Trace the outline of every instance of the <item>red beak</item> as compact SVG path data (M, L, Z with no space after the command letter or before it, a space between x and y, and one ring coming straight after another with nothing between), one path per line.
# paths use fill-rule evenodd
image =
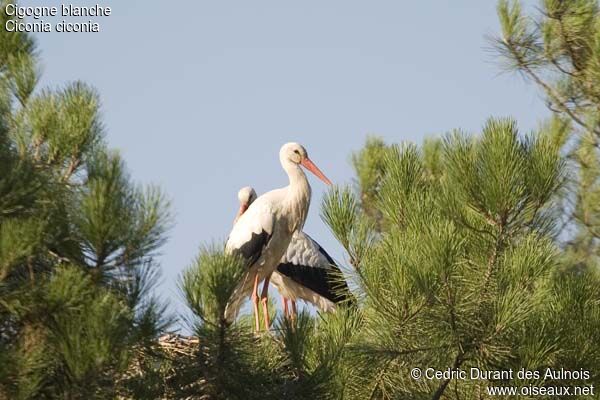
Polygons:
M248 208L248 205L246 204L241 204L237 214L235 220L236 221L241 217Z
M332 185L331 181L323 174L320 170L309 158L306 158L301 161L301 165L311 172L325 183L328 185Z

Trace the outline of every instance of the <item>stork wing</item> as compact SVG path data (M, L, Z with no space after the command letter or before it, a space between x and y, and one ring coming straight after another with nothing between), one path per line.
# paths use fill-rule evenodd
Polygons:
M259 201L255 201L248 209L238 220L235 224L230 234L225 247L225 251L231 254L239 255L245 259L247 268L251 268L261 257L264 251L268 246L273 235L275 218L270 206ZM235 288L225 308L225 319L230 322L234 320L244 302L252 292L253 286L253 278L252 271L248 270L244 277Z
M285 264L302 265L314 268L329 269L334 268L339 269L333 260L318 243L307 234L301 231L294 232L294 234L285 254L282 258L281 263Z
M318 243L305 233L301 232L296 232L293 237L291 242L277 269L278 272L299 284L308 288L331 301L337 303L348 300L353 298L346 283L343 279L341 270L329 255Z
M252 266L260 257L263 251L268 244L273 234L274 222L273 212L267 207L257 207L253 204L241 217L234 226L230 234L226 244L226 251L230 253L242 256L247 262L248 267Z

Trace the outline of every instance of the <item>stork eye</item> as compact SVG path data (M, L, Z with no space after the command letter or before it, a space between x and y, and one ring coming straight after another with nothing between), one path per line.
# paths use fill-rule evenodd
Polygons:
M297 149L293 151L295 152L293 153L297 153L295 154L300 155L300 153Z

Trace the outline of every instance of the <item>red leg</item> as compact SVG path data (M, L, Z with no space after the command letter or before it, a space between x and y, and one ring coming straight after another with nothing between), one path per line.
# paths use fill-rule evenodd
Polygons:
M252 299L254 315L255 323L255 328L257 332L260 330L259 317L259 313L258 302L259 304L258 295L258 289L259 277L257 273L255 276L251 299Z
M263 285L263 290L261 296L261 300L263 304L263 316L265 324L265 329L268 330L271 326L271 320L269 317L269 283L271 280L271 273L265 278L265 282Z
M294 321L296 318L297 313L296 302L297 301L293 300L291 302L291 306L292 312L291 310L292 318Z
M286 298L282 295L281 298L283 306L284 313L284 317L286 317L287 318L289 314L288 303Z
M263 315L265 327L266 331L270 329L270 321L268 309L268 290L271 274L269 274L265 279L261 296L262 306L263 304Z

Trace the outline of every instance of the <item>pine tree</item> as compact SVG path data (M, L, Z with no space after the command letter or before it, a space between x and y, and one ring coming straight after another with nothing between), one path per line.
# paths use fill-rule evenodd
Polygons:
M565 161L560 155L561 145L551 129L524 137L518 134L515 123L509 120L489 120L480 137L469 137L459 132L446 136L442 142L431 142L420 149L412 145L390 146L384 164L375 207L381 211L383 231L377 232L350 189L334 191L324 202L324 218L355 263L357 284L363 307L364 322L349 346L344 359L350 374L347 398L487 398L485 387L499 382L448 379L432 380L410 378L411 368L504 370L586 367L592 372L600 361L599 352L593 349L600 326L598 288L577 277L560 277L560 250L552 240L559 226L555 211L566 176ZM535 382L512 381L503 384L524 385ZM598 384L597 376L589 383Z
M600 77L600 9L597 0L580 0L570 1L548 0L542 1L537 16L524 15L519 2L503 0L498 3L498 13L502 31L500 36L492 40L507 71L516 71L539 87L545 95L548 107L555 115L557 129L563 131L567 139L563 150L568 156L572 169L577 172L572 176L572 188L565 200L565 228L564 243L571 268L600 268L600 88L598 84Z
M152 297L151 289L158 272L155 257L164 240L169 218L166 199L158 189L140 187L132 182L119 155L107 148L99 112L100 100L94 89L79 81L56 89L39 89L40 65L35 42L28 34L3 30L0 34L0 398L11 399L67 398L72 399L112 398L120 394L133 393L138 375L125 375L136 350L147 347L164 326L163 307ZM8 17L5 12L6 1L0 1L0 23L4 26Z

